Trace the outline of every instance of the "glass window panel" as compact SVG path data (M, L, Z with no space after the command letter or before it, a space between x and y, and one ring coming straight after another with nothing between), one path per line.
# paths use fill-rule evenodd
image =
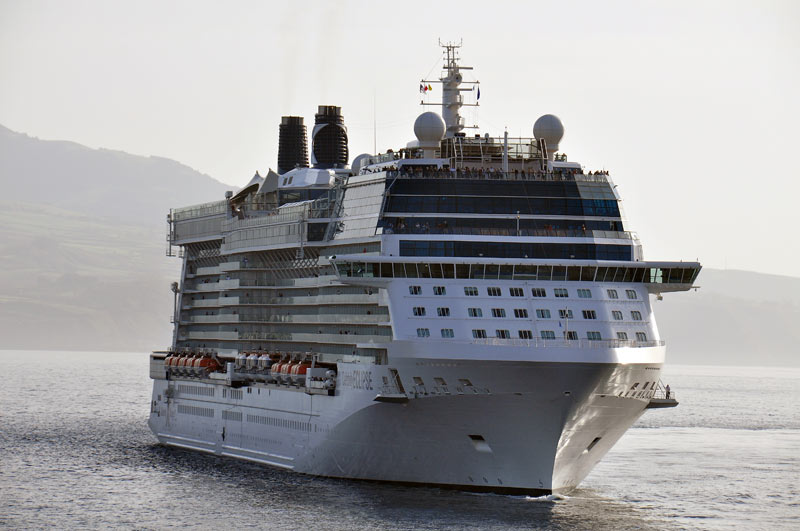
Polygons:
M469 264L455 264L455 270L456 278L463 279L470 278L470 268Z
M579 281L581 278L581 268L578 266L569 266L567 270L567 279L570 281Z
M538 266L538 280L546 280L548 281L552 279L552 266Z
M452 264L443 264L441 265L443 274L443 278L455 278L455 266Z

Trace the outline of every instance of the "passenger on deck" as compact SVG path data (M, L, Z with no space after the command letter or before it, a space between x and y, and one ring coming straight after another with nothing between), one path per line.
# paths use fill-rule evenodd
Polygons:
M668 384L665 389L666 399L670 399L671 393L670 385Z

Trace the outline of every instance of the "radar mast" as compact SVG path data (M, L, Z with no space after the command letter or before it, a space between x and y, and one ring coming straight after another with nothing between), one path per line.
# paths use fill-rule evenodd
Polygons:
M439 44L443 49L443 71L439 80L422 80L422 84L433 83L442 83L442 101L429 103L422 101L421 105L441 105L443 118L446 125L446 131L445 138L452 138L466 127L477 128L477 126L465 126L464 119L460 113L461 106L478 106L478 103L464 103L461 92L470 92L479 86L479 82L464 81L461 70L472 70L472 67L460 65L459 49L462 45L463 40L457 44L453 42L442 43L440 39ZM472 88L461 88L462 84L472 85Z

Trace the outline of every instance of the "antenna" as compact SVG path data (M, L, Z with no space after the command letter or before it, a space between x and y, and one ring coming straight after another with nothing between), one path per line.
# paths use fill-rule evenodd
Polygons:
M374 88L373 93L373 154L377 154L377 137L376 114L376 93Z
M455 136L465 128L464 120L459 113L462 106L480 106L477 102L472 104L464 103L462 93L472 91L473 89L460 88L461 83L479 87L479 82L473 82L463 81L462 70L472 70L472 67L459 65L460 58L458 52L462 45L462 40L457 44L453 42L443 43L439 38L439 44L443 49L443 71L441 77L437 80L422 80L423 83L442 83L442 101L435 103L420 103L424 105L441 105L441 113L446 125L446 138L451 138ZM477 126L470 126L470 128L477 128Z

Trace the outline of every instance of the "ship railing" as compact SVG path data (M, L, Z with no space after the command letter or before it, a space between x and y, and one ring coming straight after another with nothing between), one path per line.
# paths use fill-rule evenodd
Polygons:
M566 170L561 172L525 171L503 172L477 168L475 169L466 169L438 170L424 169L408 170L404 169L387 171L387 178L418 179L464 179L487 180L522 181L580 182L599 183L609 183L608 173L598 173L588 174L573 172Z
M675 392L670 389L669 394L667 394L666 387L660 379L656 385L651 398L661 400L676 400L676 396Z
M307 212L296 212L279 213L279 211L272 211L263 216L240 219L236 218L224 221L222 225L223 230L227 232L242 229L260 227L279 224L293 223L297 223L304 220L307 216Z
M640 341L636 340L619 340L615 339L609 340L569 339L549 339L539 338L525 339L509 338L507 339L494 337L492 338L483 338L473 339L472 343L477 345L498 346L517 346L535 348L599 348L603 349L628 347L635 348L664 346L665 342L661 340Z
M180 221L202 217L223 214L226 212L227 204L227 200L220 201L212 202L175 209L171 210L171 217L172 221Z

